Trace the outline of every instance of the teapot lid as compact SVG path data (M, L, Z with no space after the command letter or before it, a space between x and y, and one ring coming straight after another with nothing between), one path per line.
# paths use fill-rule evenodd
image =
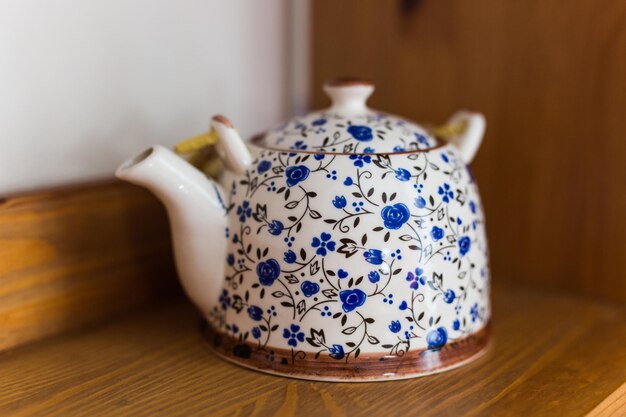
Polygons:
M324 90L331 100L331 104L329 108L292 119L269 131L262 137L257 138L254 143L262 147L276 150L301 152L362 154L371 153L385 154L426 150L439 146L440 142L423 127L405 119L368 108L365 103L374 90L374 85L366 81L354 79L337 79L325 83Z

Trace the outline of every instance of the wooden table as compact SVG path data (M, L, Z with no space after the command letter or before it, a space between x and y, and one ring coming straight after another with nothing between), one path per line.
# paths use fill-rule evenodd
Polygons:
M267 415L338 416L565 416L600 415L626 416L626 316L621 306L598 304L581 299L510 288L494 290L493 346L487 355L465 367L437 375L404 381L354 384L308 382L266 375L237 367L212 355L204 345L199 333L197 314L187 302L181 300L131 314L106 325L60 336L0 354L0 415L31 415L64 416L78 415L187 416L205 415L226 416Z

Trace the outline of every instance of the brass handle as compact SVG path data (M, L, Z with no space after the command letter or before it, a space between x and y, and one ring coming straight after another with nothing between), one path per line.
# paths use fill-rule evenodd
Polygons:
M188 154L196 152L205 147L216 144L218 142L218 138L217 134L213 128L209 132L198 135L184 140L176 144L174 149L176 153L181 154Z
M218 143L219 137L213 128L210 131L184 140L177 143L174 147L174 151L180 155L185 155L188 162L211 178L217 178L224 168L220 158L215 150L214 145Z

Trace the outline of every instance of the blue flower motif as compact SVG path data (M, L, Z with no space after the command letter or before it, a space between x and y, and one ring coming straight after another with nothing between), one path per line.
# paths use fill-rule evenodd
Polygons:
M444 183L443 186L439 186L438 189L438 194L442 196L442 200L446 203L448 203L453 199L454 195L453 191L452 191L450 186L448 183Z
M292 166L286 168L285 173L287 179L286 182L289 187L291 187L305 180L309 176L310 170L306 166L302 165Z
M249 202L250 201L244 200L242 204L243 205L238 206L236 213L239 217L239 221L243 223L245 222L247 218L251 217L252 213L252 209Z
M409 171L403 168L399 168L395 170L395 176L398 180L403 181L409 181L409 180L411 176Z
M365 164L369 164L372 160L371 156L367 155L359 154L354 154L349 156L349 159L354 161L354 166L361 167L365 166L363 165Z
M348 289L340 292L339 296L342 303L342 309L347 313L352 311L358 307L362 306L365 301L367 296L362 290L358 289Z
M353 125L347 128L348 132L358 141L367 142L373 139L372 129L367 126Z
M427 140L426 136L423 135L419 133L414 133L415 137L418 143L425 145L428 145L428 140Z
M406 281L410 282L410 287L415 290L419 288L420 285L425 285L426 283L426 277L424 276L424 272L422 268L416 268L414 273L411 271L408 272L406 279Z
M301 140L294 142L294 146L290 147L290 149L297 150L305 150L307 149L307 145ZM295 153L291 153L290 155L295 155Z
M453 322L452 326L453 330L454 330L458 331L460 328L460 321L457 319L456 318Z
M346 186L351 186L353 183L353 181L351 177L347 177L344 181L343 184Z
M225 310L230 306L231 300L229 296L228 291L224 289L221 294L219 298L219 301L223 310Z
M347 205L347 201L345 197L346 196L336 196L332 202L335 208L342 209Z
M272 164L271 162L266 160L261 160L263 161L260 161L257 167L257 172L260 174L262 174L269 170L271 168Z
M454 300L456 297L455 292L451 289L447 289L443 294L443 298L446 303L451 304Z
M375 265L379 265L382 264L383 260L382 261L383 254L381 250L375 249L370 249L364 252L364 256L365 260L371 264Z
M316 253L321 256L326 256L329 251L334 251L335 249L336 243L331 240L332 237L330 233L322 232L321 237L314 237L311 244L313 248L317 248Z
M460 255L463 256L470 250L471 245L471 241L469 237L465 236L464 236L460 238L458 242Z
M295 262L296 260L296 254L291 250L289 250L284 253L284 261L287 263L291 264Z
M380 278L380 276L379 272L375 271L371 271L368 275L368 278L371 283L375 283L379 282Z
M426 202L424 198L420 196L414 200L414 203L417 208L423 208L426 206Z
M392 323L388 326L390 331L394 333L398 333L401 329L401 325L399 321L397 320L393 321L390 322Z
M426 339L429 348L434 350L439 349L445 345L448 339L447 332L445 327L439 327L436 329L432 330L427 334Z
M283 230L284 226L283 223L277 220L274 220L268 225L269 233L273 235L280 235Z
M304 338L305 336L304 332L300 332L300 326L295 324L291 324L290 328L285 328L283 331L283 337L288 340L288 345L295 347L297 346L297 342L304 342Z
M251 331L252 336L256 339L259 339L261 336L261 330L257 327L253 327Z
M396 204L384 207L381 211L381 216L384 222L384 226L388 229L394 230L398 229L409 220L410 216L410 212L408 208L405 204L401 203L396 203Z
M249 316L252 320L259 321L262 319L263 310L260 307L252 305L247 310Z
M478 304L476 303L471 307L470 312L472 322L475 322L478 317L479 317Z
M337 344L333 344L330 348L328 348L329 352L329 356L333 358L334 359L338 360L342 359L345 355L342 345Z
M339 269L337 272L337 274L338 278L342 279L348 277L348 272L342 269Z
M317 153L315 154L314 155L314 159L319 161L320 160L324 159L325 158L325 154L321 153Z
M444 153L443 154L442 152L441 157L447 164L449 161L449 160L448 156Z
M445 234L443 229L436 226L433 226L431 230L431 237L436 241L440 240L444 235Z
M306 297L310 297L314 295L319 292L320 288L318 284L311 281L304 281L301 285L301 289L304 296Z
M399 309L402 310L406 310L408 307L408 305L406 301L402 301L400 305L399 304Z
M328 121L324 118L318 118L320 119L313 120L312 123L313 126L319 126L323 125Z
M235 258L233 254L231 253L227 255L227 261L228 265L233 266L235 261Z
M403 147L396 145L393 149L394 152L404 152L406 149Z
M474 201L470 201L469 205L470 209L473 214L476 214L476 203Z
M269 286L273 284L275 280L280 274L280 267L277 261L272 258L258 264L256 270L259 280L262 285Z
M375 149L371 147L365 147L367 148L363 149L363 153L368 154L368 153L370 154L375 153Z

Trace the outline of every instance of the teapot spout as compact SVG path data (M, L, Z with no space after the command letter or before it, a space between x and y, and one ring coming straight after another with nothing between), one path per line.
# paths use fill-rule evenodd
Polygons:
M173 238L173 245L177 268L184 290L191 299L204 314L209 313L217 302L222 285L226 247L226 240L222 239L228 220L220 186L173 152L161 146L155 145L122 164L116 171L116 176L121 179L148 189L166 206Z

